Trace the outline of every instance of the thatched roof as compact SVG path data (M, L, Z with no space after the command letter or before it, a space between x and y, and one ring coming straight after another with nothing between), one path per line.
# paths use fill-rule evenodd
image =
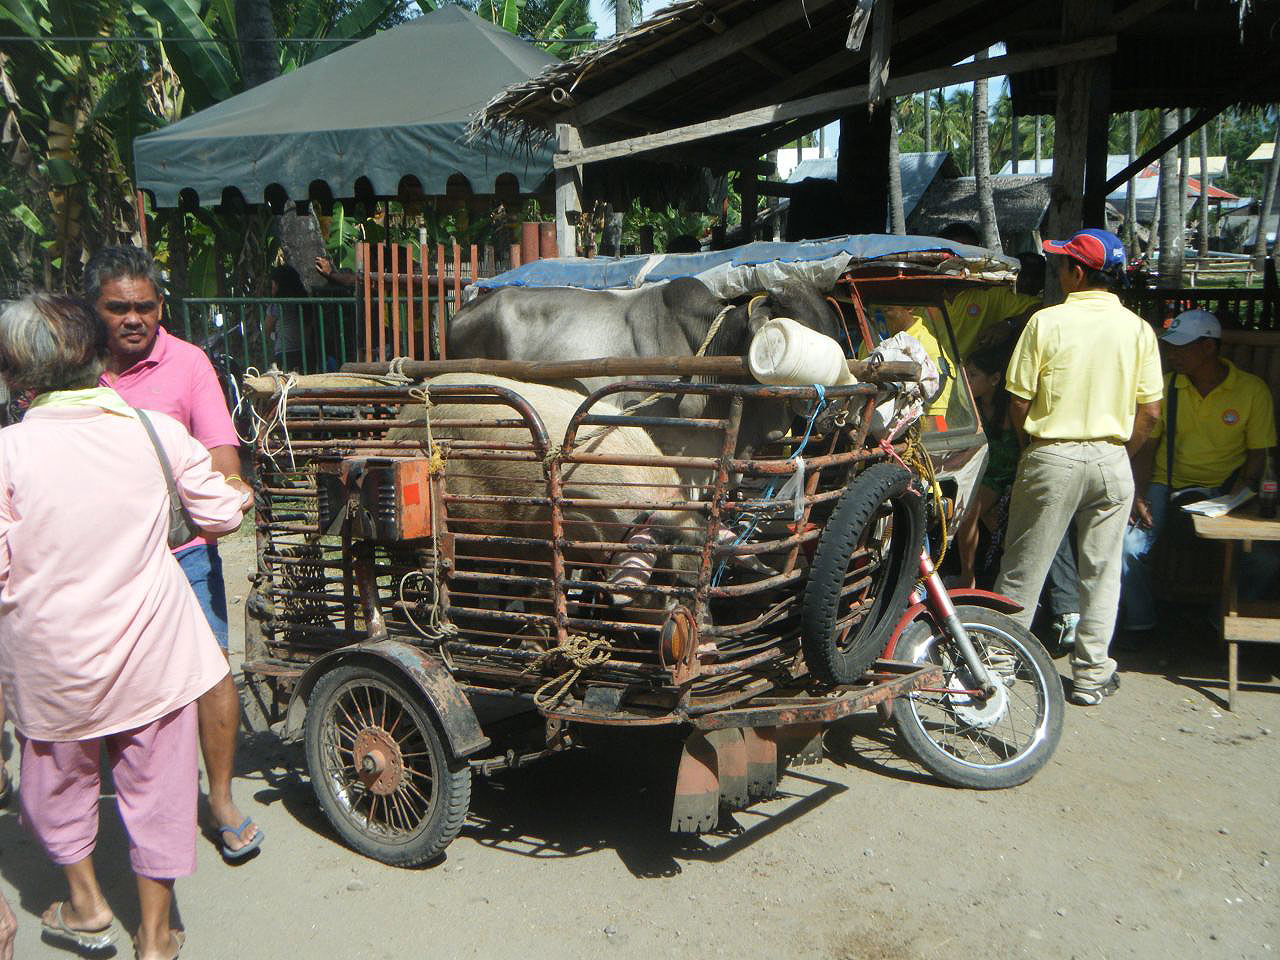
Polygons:
M936 178L920 200L913 216L908 218L908 229L914 233L938 235L954 224L978 225L978 213L975 178L971 177ZM1049 178L1044 176L992 176L994 201L999 227L1002 233L1032 231L1039 227L1048 209L1049 201Z
M683 0L659 11L631 31L566 62L554 64L492 98L470 123L471 135L496 134L526 142L545 140L557 122L574 124L590 132L589 143L602 143L703 121L770 104L867 83L870 41L857 52L845 47L856 0ZM1175 0L1154 6L1147 0L1120 1L1102 32L1118 32L1113 68L1111 108L1197 106L1212 102L1270 103L1280 99L1280 4L1221 0ZM898 0L893 7L892 77L949 66L1002 42L1012 54L1059 43L1059 0ZM755 158L836 117L831 113L779 121L701 141L699 163L706 155ZM1017 113L1053 112L1054 68L1019 74L1012 84ZM757 39L718 56L708 46L752 30ZM670 147L650 155L677 160L690 149Z

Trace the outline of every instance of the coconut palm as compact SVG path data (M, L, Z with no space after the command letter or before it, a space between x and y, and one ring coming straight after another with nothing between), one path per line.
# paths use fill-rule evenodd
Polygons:
M974 168L977 206L983 246L998 252L1002 250L993 197L990 164L990 148L988 122L988 81L984 79L974 80L972 97L973 123L972 149ZM979 61L988 59L988 50L980 50L974 57Z

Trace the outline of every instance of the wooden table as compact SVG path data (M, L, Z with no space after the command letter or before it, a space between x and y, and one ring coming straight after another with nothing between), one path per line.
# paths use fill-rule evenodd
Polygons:
M1238 681L1238 660L1237 645L1242 642L1255 643L1280 643L1280 603L1270 602L1241 603L1237 596L1237 567L1233 542L1240 542L1247 553L1255 541L1280 541L1280 519L1263 520L1256 516L1256 502L1251 502L1228 515L1214 518L1192 515L1196 534L1201 538L1225 541L1222 593L1223 638L1228 648L1228 709L1233 711Z

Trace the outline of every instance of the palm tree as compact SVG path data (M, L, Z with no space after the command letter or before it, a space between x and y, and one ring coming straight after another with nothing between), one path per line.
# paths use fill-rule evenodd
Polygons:
M888 101L889 119L888 192L889 196L890 233L901 236L906 234L900 163L898 125L898 112L895 98Z
M1182 254L1182 225L1178 195L1179 179L1177 168L1177 150L1173 147L1163 155L1160 162L1159 185L1159 197L1161 221L1159 267L1159 282L1161 286L1176 287L1181 282ZM1177 113L1173 110L1161 110L1162 132L1164 136L1171 136L1177 128Z
M973 126L972 149L974 161L976 195L983 246L998 252L1002 250L993 198L990 164L990 150L988 124L988 82L985 78L973 81ZM975 60L988 60L988 50L983 50L975 54Z
M1256 270L1261 271L1265 268L1267 231L1266 224L1271 211L1276 205L1275 201L1280 177L1280 105L1276 105L1276 114L1275 147L1268 165L1263 183L1262 196L1260 204L1257 228L1255 234L1252 253Z
M249 89L274 79L280 72L280 60L276 40L270 0L235 0L235 23L240 52L240 71L244 88Z
M1138 255L1137 240L1136 190L1132 176L1126 185L1125 214L1125 242L1131 259L1137 259ZM1137 115L1135 111L1129 111L1127 116L1129 137L1128 144L1128 157L1129 163L1133 163L1137 154L1137 138L1138 134Z

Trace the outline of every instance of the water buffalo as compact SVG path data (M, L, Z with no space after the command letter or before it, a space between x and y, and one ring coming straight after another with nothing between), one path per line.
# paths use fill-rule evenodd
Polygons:
M704 354L711 356L745 355L753 335L772 316L787 316L842 343L846 336L832 308L815 291L799 282L786 283L769 292L729 304L714 296L699 279L682 278L633 290L503 287L474 301L454 315L446 337L449 358L490 358L529 361L577 360L608 356L693 356L702 348L714 321L729 307ZM744 457L766 442L782 436L792 423L792 414L784 403L752 403L745 412L737 450ZM718 456L718 441L703 431L654 430L652 439L669 455ZM702 397L688 396L678 404L669 399L652 405L645 413L660 416L724 416L723 400L710 404ZM603 377L584 380L580 387L590 391L618 379ZM640 397L628 395L628 403Z
M658 557L643 548L655 542L697 544L697 523L692 513L607 505L623 499L661 504L681 498L681 479L671 467L566 462L560 470L564 497L586 503L564 507L565 536L569 541L625 543L628 547L617 551L613 561L627 566L629 572L610 581L613 603L655 606L649 595L637 595L628 588L646 583ZM547 486L541 460L467 459L460 449L446 473L449 523L452 532L551 539L550 510L543 504L491 502L484 497L542 497ZM432 427L435 440L479 441L497 445L529 442L530 432L523 426L485 426L484 421L512 420L510 407L442 395L429 409L430 421L477 420L477 425ZM460 373L434 377L426 386L485 385L507 388L525 399L541 418L552 444L560 444L583 396L551 385L522 383L490 375ZM612 457L658 457L661 453L643 429L629 427L582 430L576 451ZM413 439L425 443L428 409L425 405L404 406L387 437L391 440ZM527 558L529 549L500 543L459 543L458 551L497 560ZM681 554L667 555L656 566L665 578L692 584L698 557ZM594 552L570 548L565 552L568 563L609 560ZM597 412L617 414L618 409L599 404Z

